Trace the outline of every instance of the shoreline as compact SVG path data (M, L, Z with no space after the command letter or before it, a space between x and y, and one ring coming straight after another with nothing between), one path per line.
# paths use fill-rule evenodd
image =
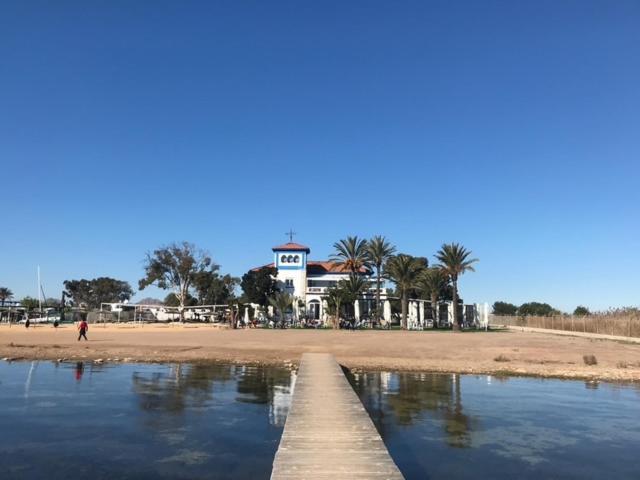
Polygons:
M106 363L218 363L275 366L297 368L302 352L325 352L333 353L340 364L354 372L371 371L411 372L551 378L591 381L640 382L640 345L607 340L555 335L551 333L502 331L456 333L449 331L426 331L418 332L396 331L268 330L259 329L241 330L221 329L208 325L142 325L90 325L89 342L78 342L75 326L62 326L55 330L49 325L27 330L22 326L0 326L0 358L12 361L31 360ZM583 358L586 354L597 357L597 365L584 365Z

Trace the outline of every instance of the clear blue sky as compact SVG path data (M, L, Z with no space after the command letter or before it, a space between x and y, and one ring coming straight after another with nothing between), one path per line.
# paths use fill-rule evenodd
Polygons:
M466 301L545 301L566 311L581 303L596 309L640 303L640 3L636 1L383 2L379 1L298 2L15 1L0 2L0 196L3 205L0 232L0 285L10 287L18 297L36 294L36 265L40 263L46 295L58 297L64 279L111 276L138 284L145 252L171 241L186 239L208 250L225 271L239 276L251 267L272 261L270 247L286 240L284 233L292 226L317 260L330 255L332 242L349 234L386 234L405 253L431 256L443 242L460 241L481 259L476 272L463 277L460 288ZM136 296L161 295L152 289Z

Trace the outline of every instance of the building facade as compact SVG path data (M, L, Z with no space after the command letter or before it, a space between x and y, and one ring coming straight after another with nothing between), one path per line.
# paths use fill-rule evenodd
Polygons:
M327 321L327 305L326 301L327 289L336 285L339 281L348 279L350 272L338 263L330 261L315 261L309 259L310 247L293 242L273 247L274 262L264 267L275 267L277 271L276 280L280 291L286 292L294 297L294 315L305 315L308 319ZM372 281L370 289L356 303L354 310L356 317L367 316L375 304L375 282ZM372 271L363 267L357 274L364 276L369 280L373 280ZM381 298L386 299L385 289L381 288Z

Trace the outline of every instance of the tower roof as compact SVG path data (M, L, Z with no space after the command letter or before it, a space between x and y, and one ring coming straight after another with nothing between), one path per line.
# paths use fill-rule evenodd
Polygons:
M310 248L306 246L297 243L291 242L289 242L282 245L276 246L275 246L271 249L274 251L303 251L307 253L310 253Z

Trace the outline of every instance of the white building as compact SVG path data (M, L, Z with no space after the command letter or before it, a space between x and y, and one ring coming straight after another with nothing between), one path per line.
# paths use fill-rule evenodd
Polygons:
M258 268L273 267L277 269L277 279L279 289L292 295L295 299L294 311L300 315L299 302L304 306L307 317L316 320L327 320L325 299L327 288L336 285L338 281L348 279L350 272L337 263L329 261L315 261L307 259L310 252L309 247L292 242L272 247L275 262ZM365 276L372 281L370 290L358 301L358 305L354 309L357 316L365 316L374 307L375 293L375 279L372 271L362 268L359 274ZM385 289L381 287L381 298L386 299Z

